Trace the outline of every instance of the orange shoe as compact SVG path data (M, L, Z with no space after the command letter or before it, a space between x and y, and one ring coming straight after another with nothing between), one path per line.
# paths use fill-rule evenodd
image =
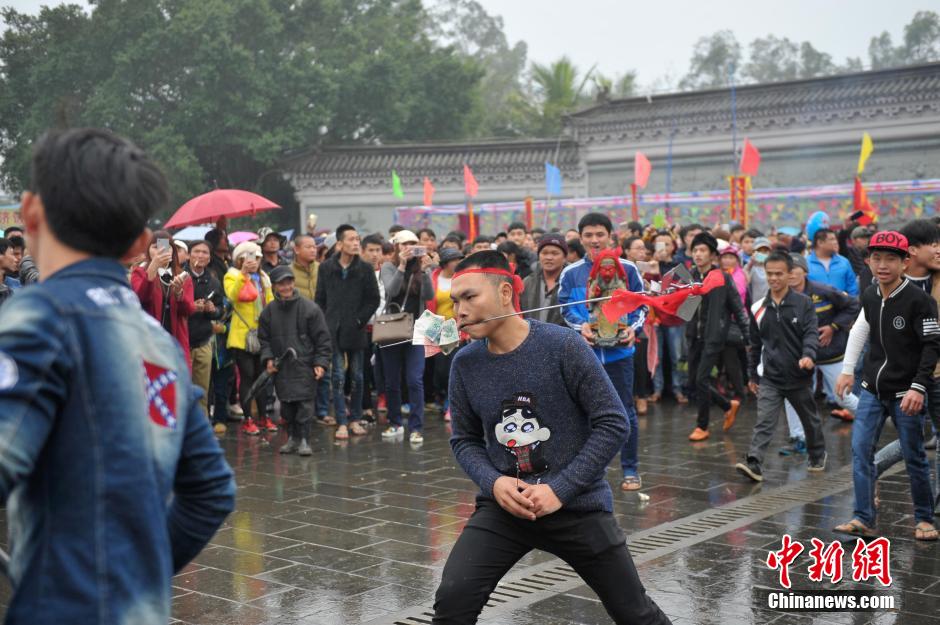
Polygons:
M731 400L731 406L729 410L725 412L724 417L723 430L728 431L733 425L735 421L737 412L738 412L740 405L740 400Z
M850 422L854 421L854 416L850 410L844 409L835 409L830 412L831 416L839 419L843 421Z
M641 416L648 414L648 403L647 399L643 398L635 398L635 406L637 414Z
M698 427L696 427L694 431L688 436L689 440L694 442L703 441L709 438L710 435L709 432Z

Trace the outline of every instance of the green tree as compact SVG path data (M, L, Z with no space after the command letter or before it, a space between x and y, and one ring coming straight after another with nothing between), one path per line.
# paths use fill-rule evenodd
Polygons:
M591 97L585 91L594 74L594 66L582 76L579 70L568 57L563 56L558 60L547 65L533 63L530 70L531 80L528 93L516 104L524 123L525 134L542 137L558 135L562 130L563 116L591 102Z
M74 5L43 9L35 16L7 9L2 13L8 28L0 39L0 150L3 184L14 191L26 185L30 142L48 127L84 125L108 127L133 139L157 158L170 178L175 204L217 185L276 192L275 202L290 204L293 198L278 176L267 176L284 152L325 142L447 138L466 136L479 105L480 68L451 49L434 43L425 32L427 16L419 0L363 0L352 4L343 0L98 0L87 14Z
M741 47L732 32L728 30L721 30L709 36L700 38L695 44L689 70L679 84L679 88L685 90L697 90L726 87L732 77L736 76L741 64Z
M931 62L940 60L940 15L933 11L918 11L904 29L904 40L900 46L895 47L890 34L886 30L869 41L869 59L873 69L893 67Z
M487 86L481 93L482 106L481 113L486 112L478 122L474 134L482 136L502 136L519 134L514 115L513 104L522 94L522 77L526 67L527 47L525 42L520 41L510 45L504 32L502 17L489 15L477 0L439 0L429 11L428 33L438 42L452 46L463 56L476 62L484 73L482 83Z
M742 72L744 78L757 83L766 83L829 75L838 70L830 55L817 50L810 42L797 43L785 38L780 38L771 35L751 41L749 60Z

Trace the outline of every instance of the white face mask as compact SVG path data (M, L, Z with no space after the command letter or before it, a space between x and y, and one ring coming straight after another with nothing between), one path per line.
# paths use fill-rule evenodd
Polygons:
M764 252L756 252L754 255L754 261L760 264L764 264L769 255Z

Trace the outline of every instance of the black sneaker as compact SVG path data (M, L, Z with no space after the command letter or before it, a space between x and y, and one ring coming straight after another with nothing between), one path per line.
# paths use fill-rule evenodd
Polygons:
M824 472L827 460L827 454L825 451L823 455L819 460L810 460L807 470L811 472Z
M758 482L762 482L763 480L762 470L760 465L755 458L746 458L744 462L739 462L735 467L738 471L746 476L753 481Z

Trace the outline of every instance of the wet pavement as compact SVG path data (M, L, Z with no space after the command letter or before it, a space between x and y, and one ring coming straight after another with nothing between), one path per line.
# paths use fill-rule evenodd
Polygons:
M232 427L222 441L238 482L237 508L211 543L174 582L173 619L195 625L422 623L449 551L472 511L476 488L454 462L440 415L428 414L424 445L415 448L405 440L383 441L376 429L367 436L340 443L332 441L332 429L317 426L312 458L276 454L285 434L248 438ZM640 418L640 467L645 497L619 491L619 461L615 459L608 472L615 498L615 513L627 536L656 536L657 527L736 502L757 502L745 522L685 536L675 549L654 559L635 554L641 578L653 598L676 625L726 623L940 624L940 544L915 543L907 477L903 471L883 479L879 528L891 541L892 585L886 590L898 602L896 612L790 613L768 610L757 588L777 588L778 573L766 567L768 550L779 549L783 533L808 543L815 536L828 543L836 539L830 527L851 518L852 496L848 487L822 497L825 488L849 477L851 425L825 417L829 465L824 475L807 474L804 457L781 457L775 452L786 440L784 417L766 463L764 485L751 484L732 468L745 452L754 420L753 400L744 407L731 433L720 433L720 420L710 440L692 445L685 438L694 425L694 409L667 402L650 406L650 414ZM481 623L558 625L610 623L592 590L575 581L559 592L482 615ZM761 514L761 497L790 482L816 482L821 493L794 496L783 511ZM808 558L805 551L791 568L794 589L881 589L877 582L812 583L807 576ZM532 553L519 563L506 579L559 563L548 554ZM845 571L850 580L853 541L846 542ZM894 436L888 424L883 442Z

